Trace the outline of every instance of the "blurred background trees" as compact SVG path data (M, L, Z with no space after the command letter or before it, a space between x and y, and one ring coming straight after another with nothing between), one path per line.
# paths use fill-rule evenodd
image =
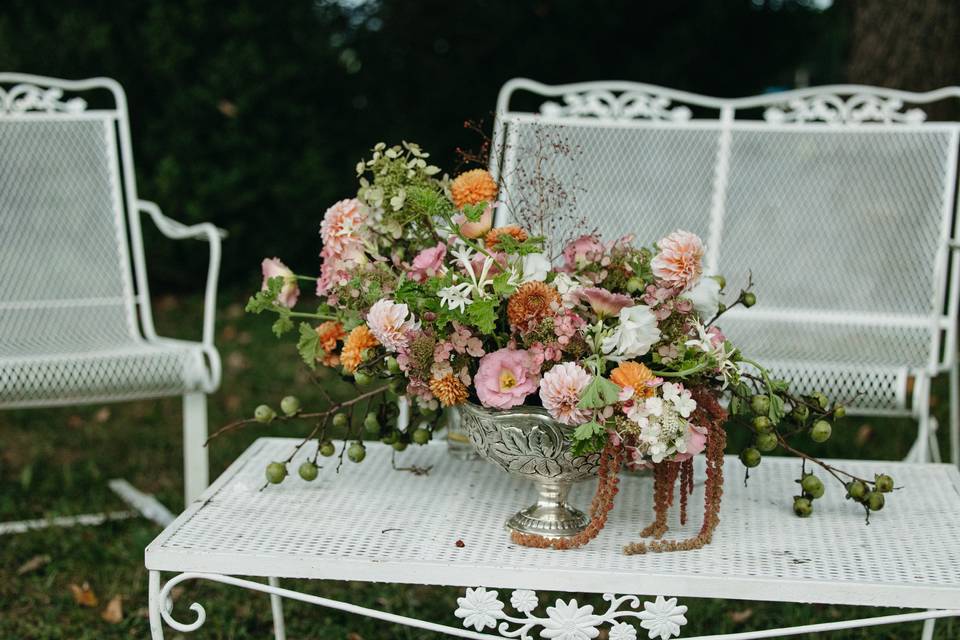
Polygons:
M478 146L479 140L462 126L465 120L483 120L489 129L498 89L510 77L525 76L552 83L600 79L637 80L721 96L743 95L796 86L858 80L921 89L958 82L958 6L954 0L835 2L827 0L691 0L682 3L623 0L589 3L578 0L422 0L293 0L265 4L257 0L156 0L151 2L6 0L0 10L0 69L70 78L104 75L118 79L128 91L140 196L157 201L168 215L187 221L210 220L232 232L225 246L223 282L254 286L261 257L276 255L301 272L316 270L321 215L333 201L355 194L354 165L376 141L417 140L445 170L456 169L455 147ZM150 239L151 251L164 254L151 262L155 290L189 287L206 262L204 251ZM934 70L909 60L929 60L944 57Z

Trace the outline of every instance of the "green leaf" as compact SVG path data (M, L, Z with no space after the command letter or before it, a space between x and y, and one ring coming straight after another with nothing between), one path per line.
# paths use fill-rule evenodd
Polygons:
M620 387L609 380L601 376L595 376L582 393L578 408L585 409L594 409L601 408L615 403L619 400Z
M467 220L471 222L475 222L479 221L485 210L488 204L486 201L471 205L465 205L462 210L463 213Z
M516 287L509 282L511 275L511 273L504 271L493 278L493 289L495 294L501 297L507 297L515 293Z
M474 301L466 307L466 314L470 324L476 327L481 333L489 335L494 332L497 317L496 312L497 302L492 299L479 299Z
M770 394L770 405L768 413L768 417L774 425L778 424L783 418L785 414L784 403L783 399L778 395L774 394Z
M604 433L604 427L594 420L580 425L575 429L572 436L574 440L586 440L591 438L595 435Z
M316 362L319 356L322 356L324 352L319 343L319 336L312 326L308 323L302 322L299 326L300 337L297 344L297 349L300 356L308 367L312 369L316 369Z
M284 281L282 276L277 276L267 280L267 288L259 291L249 298L245 310L251 313L258 314L266 310L275 310L275 301L279 295Z
M279 338L284 334L290 331L295 327L288 313L282 313L273 324L272 329L273 333Z

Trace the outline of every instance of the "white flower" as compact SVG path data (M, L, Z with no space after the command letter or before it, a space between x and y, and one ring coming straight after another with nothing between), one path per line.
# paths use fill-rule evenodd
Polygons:
M533 281L544 282L552 267L551 263L547 256L541 253L532 253L523 257L521 270L523 275L522 279L522 283Z
M721 286L716 279L712 277L701 278L698 284L683 295L693 302L694 308L700 317L705 322L711 320L716 316L719 310Z
M654 344L660 340L661 336L655 316L647 305L636 305L621 309L619 313L619 323L611 334L602 341L602 348L604 353L614 357L614 359L624 359L635 358L646 354Z
M485 289L493 284L493 279L489 277L489 273L495 262L494 258L485 255L484 261L479 274L477 274L471 261L474 254L469 247L462 243L450 252L460 263L469 281L467 290L472 298L482 298L487 296Z
M394 352L407 346L409 341L408 332L418 329L419 324L406 304L400 304L388 299L380 299L369 310L367 314L367 324L375 338L389 351Z
M591 640L599 635L598 626L603 622L601 618L593 614L593 605L587 605L579 608L575 598L567 604L558 599L554 607L547 607L546 611L548 618L543 621L543 629L540 633L542 638L561 640Z
M639 613L638 617L642 620L641 627L648 630L648 638L653 639L658 637L662 640L668 640L674 636L679 636L681 626L686 624L687 620L684 615L688 608L682 605L678 606L676 598L666 599L658 595L654 603L644 602L644 611Z
M617 622L609 629L609 640L637 640L637 632L634 626L627 623Z
M535 592L530 590L514 590L511 596L511 605L518 611L524 613L528 613L536 609L539 603L538 598Z
M465 307L471 304L472 300L469 294L472 286L468 283L461 283L459 284L450 286L439 290L438 293L442 304L451 310L455 310L459 309L461 312L465 312Z
M503 603L498 600L498 591L487 591L483 586L475 589L467 588L465 596L457 599L458 608L454 612L455 616L463 619L463 625L468 628L472 625L478 632L487 627L495 627L497 620L503 617Z
M696 401L692 399L691 392L679 384L666 382L662 386L662 390L663 400L672 403L677 412L684 418L688 418L697 405Z
M569 309L574 307L579 301L579 297L576 292L583 287L581 283L566 273L558 272L552 282L553 285L561 295L563 306Z

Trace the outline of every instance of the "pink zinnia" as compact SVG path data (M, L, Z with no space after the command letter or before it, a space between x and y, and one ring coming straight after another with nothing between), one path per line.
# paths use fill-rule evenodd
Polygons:
M406 304L399 304L387 299L381 299L372 306L366 316L367 325L374 336L388 351L395 352L408 346L410 333L417 330L419 326Z
M565 270L572 271L586 263L599 262L605 253L605 248L602 242L594 235L583 235L567 244L563 250L563 254L565 265Z
M268 289L268 281L275 277L283 277L283 284L276 300L277 304L287 308L294 307L298 299L300 292L295 274L280 260L277 257L263 260L261 265L263 278L262 285L262 290Z
M357 198L338 201L325 212L320 231L323 243L323 256L328 259L334 257L340 261L359 259L363 253L361 233L367 219L366 207Z
M527 351L504 348L486 355L481 358L477 373L474 378L477 394L483 406L501 409L506 409L523 404L527 395L535 391L539 382L539 370L533 358Z
M632 298L628 296L614 293L602 288L596 287L578 289L579 296L588 303L596 314L603 317L607 317L617 315L622 308L631 306L635 303Z
M436 246L422 250L415 257L412 262L411 266L406 275L417 282L424 283L428 278L440 275L443 270L443 261L446 255L447 249L446 245L439 241Z
M657 243L659 252L651 262L652 273L661 283L667 287L684 291L695 285L699 280L702 273L702 261L704 249L701 239L695 234L678 229Z
M540 388L540 397L543 405L554 419L566 425L578 425L587 422L591 416L590 411L578 408L581 394L591 380L590 374L581 366L572 362L555 365L543 377Z

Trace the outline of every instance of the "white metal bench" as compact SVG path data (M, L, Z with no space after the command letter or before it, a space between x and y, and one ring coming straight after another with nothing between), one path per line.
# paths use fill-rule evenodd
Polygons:
M3 72L0 76L0 374L0 408L45 407L183 395L184 416L185 495L188 503L208 485L206 398L220 383L220 358L213 344L216 289L220 257L220 231L210 223L187 226L165 217L155 203L139 200L135 182L126 100L121 85L107 78L71 81ZM139 215L146 212L167 238L208 240L210 251L201 342L190 342L157 336L153 323Z
M847 403L856 413L911 416L919 421L918 436L908 460L939 460L935 422L930 415L930 380L939 373L950 373L951 457L960 462L960 407L957 347L958 264L956 214L959 122L928 122L921 105L960 97L960 86L920 94L861 86L829 86L737 99L720 99L633 82L598 82L553 86L516 78L503 87L498 102L490 169L504 184L497 224L506 224L514 211L529 208L538 140L561 140L572 146L569 154L553 155L540 172L577 195L576 209L609 240L631 232L650 242L679 227L699 234L707 242L706 272L725 275L734 290L745 283L751 270L759 301L753 309L734 309L722 319L722 329L747 353L793 381L800 391L824 390ZM548 230L555 238L571 230L561 219Z

